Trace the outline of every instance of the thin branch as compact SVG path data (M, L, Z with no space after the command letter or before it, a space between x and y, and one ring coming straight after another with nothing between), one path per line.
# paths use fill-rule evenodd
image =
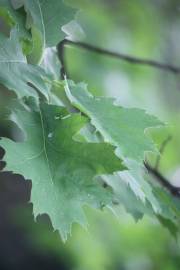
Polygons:
M177 187L171 184L168 179L165 178L158 170L159 165L161 157L162 156L158 156L155 167L152 167L149 163L145 162L144 161L144 165L148 172L163 186L174 196L180 198L180 187ZM170 134L164 141L161 146L159 151L160 151L161 155L164 151L164 150L168 143L172 138L172 137Z
M66 42L66 40L62 40L57 46L58 57L60 61L61 65L60 74L60 78L63 80L66 75L67 78L67 71L65 61L65 46L64 46Z
M120 53L113 52L108 50L97 47L86 43L73 41L65 39L63 41L58 44L59 58L61 62L62 66L61 70L63 71L61 72L65 72L65 68L64 53L64 46L67 45L71 45L90 51L100 54L105 55L118 59L128 62L132 64L144 65L163 70L176 74L180 74L180 67L175 66L168 64L161 63L157 61L149 59L144 59L128 55Z
M173 185L159 172L154 168L150 166L151 165L146 162L144 162L145 167L150 174L163 186L174 196L180 198L180 187L177 187Z
M65 39L58 44L57 48L58 52L58 56L61 63L61 72L60 70L61 79L63 79L68 76L67 74L67 70L65 60L65 54L64 50L65 46L69 44L72 45L97 53L110 56L119 59L126 61L133 64L138 64L150 66L154 68L162 69L172 73L176 74L180 73L180 68L167 64L163 64L156 61L151 60L147 59L142 59L134 57L127 55L116 53L103 49L84 43L80 42L76 42L68 40ZM145 162L144 161L144 165L148 172L163 186L174 196L180 198L180 187L176 187L171 184L157 169L158 163L159 165L159 160L157 160L156 166L154 169L149 163ZM168 138L163 144L161 147L160 152L164 151L164 149L166 145L170 139L170 137L168 137Z

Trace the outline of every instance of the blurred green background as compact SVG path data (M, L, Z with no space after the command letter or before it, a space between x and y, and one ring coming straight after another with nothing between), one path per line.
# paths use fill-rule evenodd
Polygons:
M33 219L31 207L24 203L10 210L11 214L11 221L18 230L24 233L27 243L39 254L46 256L53 256L55 260L63 262L63 267L56 269L90 270L174 270L180 270L180 246L179 239L175 240L171 234L155 221L145 217L137 223L120 206L117 210L118 215L117 219L107 208L101 212L86 208L89 224L89 230L87 231L77 225L73 225L72 234L67 243L63 244L57 232L53 232L47 216L39 217L36 224ZM65 51L65 59L68 73L70 78L77 82L82 81L88 83L88 88L93 94L109 96L117 98L117 102L123 106L142 108L149 112L154 114L167 123L167 128L150 132L156 140L159 148L164 140L170 135L171 139L162 154L159 166L161 173L167 176L173 184L180 186L180 76L147 66L135 65L107 56L96 54L77 47L67 45ZM180 67L180 0L174 0L95 0L65 0L71 5L79 9L75 22L68 23L64 28L70 39L82 41L109 50L142 58L148 58ZM149 154L148 158L153 164L156 157Z

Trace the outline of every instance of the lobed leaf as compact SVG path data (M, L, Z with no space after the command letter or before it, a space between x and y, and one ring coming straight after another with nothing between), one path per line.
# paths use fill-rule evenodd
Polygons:
M91 122L102 135L106 141L112 144L117 147L117 152L124 160L128 159L135 160L140 163L142 163L146 151L157 151L156 147L152 140L145 135L145 129L152 127L158 127L164 124L153 116L146 114L144 110L131 108L125 108L115 105L114 99L103 97L93 97L87 89L85 84L78 84L76 85L72 82L66 82L66 93L73 105L89 116Z
M62 237L65 241L70 232L72 223L77 222L84 226L86 225L86 221L82 207L86 204L95 207L101 207L111 202L112 197L111 192L102 187L94 178L98 174L111 174L115 171L123 170L124 167L119 159L115 156L113 147L106 143L81 143L76 141L72 138L87 121L85 117L75 114L71 116L66 113L65 109L53 105L41 104L40 111L27 111L23 108L15 108L13 111L13 117L19 126L25 133L26 138L24 142L18 143L5 138L0 141L0 145L4 148L6 152L4 160L7 164L6 169L22 175L27 179L32 179L32 185L31 200L33 203L35 218L38 214L47 213L50 217L54 228L59 230Z

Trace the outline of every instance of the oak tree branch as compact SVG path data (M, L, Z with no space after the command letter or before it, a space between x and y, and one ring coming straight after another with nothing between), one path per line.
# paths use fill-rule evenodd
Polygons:
M62 66L61 71L61 79L66 71L66 76L67 74L67 70L65 69L64 50L65 45L71 45L77 47L96 53L103 55L105 55L118 59L131 63L131 64L144 65L163 70L170 72L174 74L180 74L180 67L174 66L170 64L167 64L163 63L150 59L144 59L132 56L125 54L113 52L108 50L91 45L83 42L73 41L66 39L65 39L58 44L58 50L59 58L61 62Z
M123 60L132 64L144 65L163 70L176 74L180 74L180 67L177 67L169 64L165 64L149 59L143 59L123 54L114 52L104 49L88 44L82 42L78 42L65 39L59 43L57 47L58 55L59 59L61 63L61 79L64 79L65 75L68 79L68 75L65 60L65 45L72 45L83 49L103 55L105 55L116 58L117 59ZM158 163L159 165L159 160L158 160L155 168L152 167L148 162L144 162L144 165L148 172L164 187L174 196L180 198L180 187L176 187L171 184L157 169ZM169 137L165 143L164 142L163 149L167 143L170 139Z

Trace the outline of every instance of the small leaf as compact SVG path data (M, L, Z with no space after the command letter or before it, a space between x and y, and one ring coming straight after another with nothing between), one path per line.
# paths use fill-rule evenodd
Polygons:
M37 92L32 88L34 87L38 90L48 99L49 87L45 84L44 79L47 75L41 67L27 64L26 59L23 54L20 46L16 29L12 29L10 38L6 38L4 35L0 35L0 83L7 87L9 89L14 91L20 99L25 96L32 96L37 97ZM29 86L30 83L33 87Z

